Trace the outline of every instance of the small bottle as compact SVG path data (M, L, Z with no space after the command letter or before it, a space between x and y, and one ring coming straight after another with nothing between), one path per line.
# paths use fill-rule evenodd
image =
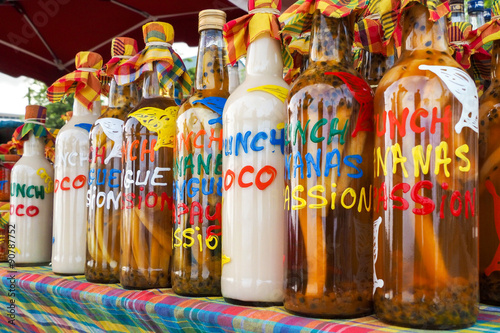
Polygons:
M479 265L480 279L480 301L487 304L500 305L500 203L500 160L497 155L499 147L497 134L500 133L499 107L500 99L500 40L494 40L492 48L491 77L491 84L481 97L480 101L479 118L480 129L479 146L479 194L481 199L479 203L480 211L479 235L480 241Z
M484 25L485 24L484 13L484 7L483 0L469 0L468 4L468 8L469 22L472 26L472 29L475 30Z
M373 238L370 201L373 167L373 92L368 84L354 68L352 52L353 34L353 14L340 18L330 17L316 8L312 20L309 66L294 82L286 99L288 113L286 136L285 205L288 232L287 241L285 299L284 305L286 310L303 315L327 318L345 318L367 315L372 312L372 249L368 242Z
M450 0L449 5L450 5L451 17L451 23L465 22L464 4L464 0Z
M229 93L231 93L240 85L239 68L239 62L237 62L233 65L229 64L227 65L228 69L229 77Z
M222 111L229 94L228 88L230 79L224 60L225 50L222 30L225 23L226 14L219 10L204 10L199 13L199 22L200 40L199 44L193 96L180 107L177 121L174 174L176 191L174 197L178 213L174 226L174 234L172 274L172 287L174 292L181 295L196 296L220 295L221 275L221 244L222 164L222 145L212 139L222 137Z
M22 157L20 155L10 154L6 154L4 155L0 155L0 202L10 201L10 183L11 171L16 162Z
M383 54L379 53L374 53L364 50L362 52L363 54L360 67L360 71L362 75L373 90L375 91L378 86L378 84L387 70L389 70L394 65L395 59L395 55L387 56Z
M485 23L487 23L491 21L492 15L491 16L492 11L491 8L485 8L484 13L484 17Z
M374 240L374 307L376 316L384 322L407 327L431 329L456 329L474 325L478 314L478 195L477 168L478 126L478 104L477 91L473 81L449 53L446 16L433 20L427 7L419 3L402 8L402 53L395 65L384 75L376 91L374 104L375 134L373 200Z
M51 258L52 224L53 184L54 171L51 163L46 159L45 154L46 137L51 135L44 126L46 117L46 108L36 105L26 106L25 123L21 132L25 135L16 138L23 141L23 155L12 170L11 179L11 194L10 203L11 207L10 226L14 233L9 245L14 245L17 250L13 252L15 264L45 264L50 262Z
M173 182L175 123L179 107L174 100L174 81L171 75L180 76L183 81L178 81L189 93L190 83L182 61L173 50L171 44L174 38L174 31L170 24L162 22L152 22L143 26L143 34L146 48L122 65L115 76L118 84L128 83L139 78L140 73L145 72L142 98L137 106L132 110L124 124L123 161L121 249L120 266L120 283L126 288L140 289L163 288L170 286L170 271L172 247L172 220L177 211L173 201Z
M120 241L120 233L122 209L121 210L122 149L123 123L128 114L139 101L137 88L134 83L125 86L117 85L116 81L112 78L108 100L109 104L104 112L95 123L90 132L90 166L88 180L88 192L87 197L88 213L87 236L87 249L85 271L86 279L91 282L102 283L117 283L119 279ZM112 58L104 67L107 76L112 77L115 71L116 67L137 53L137 42L133 39L125 37L118 37L112 40Z
M47 94L51 102L57 102L66 94L72 93L76 89L72 117L60 130L57 136L55 145L54 182L54 196L52 254L52 269L54 273L65 275L75 275L84 274L86 258L87 212L87 198L89 166L89 130L100 115L101 109L100 99L101 85L96 73L103 66L102 58L99 54L91 52L79 52L76 56L76 70L58 80L48 89Z
M248 46L246 62L246 78L230 96L224 108L223 117L223 138L224 142L223 165L223 184L222 229L224 233L222 240L222 274L221 289L223 297L230 302L258 305L281 304L283 300L284 258L285 225L283 205L284 175L284 134L285 112L284 99L289 87L283 79L283 63L281 55L280 35L258 25L259 18L273 22L273 26L279 26L278 17L282 1L276 0L260 2L255 0L250 0L248 4L250 14L244 17L226 24L224 36L231 50L231 44L235 49L247 51L246 44L237 45L238 41L227 38L244 29L248 29L250 34L260 32ZM239 58L230 52L229 59L233 64Z

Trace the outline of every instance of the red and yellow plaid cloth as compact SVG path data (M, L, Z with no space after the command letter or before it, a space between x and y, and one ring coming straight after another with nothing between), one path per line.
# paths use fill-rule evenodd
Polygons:
M102 91L102 85L97 71L101 69L103 62L102 58L98 53L84 51L86 52L80 52L76 55L75 60L76 70L62 77L53 83L47 90L47 96L50 102L59 102L64 97L75 91L75 98L84 105L87 109L91 109L93 102L99 98Z
M384 43L387 47L394 42L397 47L401 46L402 29L401 24L401 17L406 8L416 3L424 4L429 9L430 15L430 20L434 21L434 22L445 16L450 12L449 3L445 0L380 0L379 7L379 11L384 32Z
M153 64L157 64L156 65L160 87L166 91L177 81L184 94L190 93L192 83L181 58L172 48L171 44L174 40L174 32L173 28L170 24L163 22L151 22L143 25L143 33L144 41L146 45L144 49L118 67L115 73L115 79L119 85L124 85L138 80L144 73L153 71Z
M127 37L117 37L112 40L111 53L111 59L105 64L101 70L103 75L108 75L106 76L112 77L116 72L118 67L133 56L137 54L138 50L137 42L135 39Z
M260 36L264 34L269 36L281 42L280 29L280 25L277 17L281 8L281 0L249 0L248 3L249 14L243 16L239 18L226 23L224 27L224 37L226 41L229 61L233 66L241 57L246 56L248 45L254 41ZM286 49L282 48L282 55L285 68L291 68L293 61Z
M298 37L311 30L312 20L314 12L318 9L325 16L330 17L341 18L349 15L353 12L360 12L368 5L368 0L300 0L291 6L281 15L279 19L282 24L282 32L284 40L289 40L293 37Z

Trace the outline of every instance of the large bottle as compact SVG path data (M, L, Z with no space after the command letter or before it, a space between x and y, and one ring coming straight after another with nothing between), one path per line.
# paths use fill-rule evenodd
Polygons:
M309 66L292 85L286 101L288 112L286 136L286 171L285 208L287 212L287 274L285 286L285 309L308 316L345 318L370 314L372 310L372 252L371 197L373 170L373 121L373 92L368 84L354 68L351 51L353 24L353 14L340 18L329 17L316 10L313 17L310 49Z
M55 144L53 226L52 249L52 269L55 273L71 275L84 274L86 258L87 212L87 197L89 166L89 130L100 115L101 108L100 101L101 85L96 72L103 66L102 58L99 54L91 52L79 52L76 56L76 70L58 80L48 89L47 94L51 102L58 102L64 95L74 91L76 87L72 118L61 128L57 136Z
M119 68L118 84L124 77L129 79L144 72L143 95L138 105L133 109L124 125L122 198L123 202L121 237L120 282L126 288L142 289L167 287L170 282L170 259L172 251L172 220L176 213L173 201L173 156L175 133L175 124L178 108L174 100L174 82L170 76L172 72L185 73L184 66L171 47L175 32L170 24L161 22L152 22L143 26L143 32L146 48ZM175 57L176 65L180 61L181 67L172 67Z
M122 149L123 123L127 115L139 101L138 92L134 83L125 86L117 84L113 77L110 85L109 104L105 111L95 123L90 132L90 166L88 180L87 204L88 208L87 237L87 250L85 270L85 276L88 281L99 283L115 283L119 281L119 277L121 210L122 195L121 190L122 168ZM137 53L137 44L135 40L127 37L118 37L112 40L112 59L104 66L106 75L112 77L115 70L117 66Z
M19 140L24 140L23 155L13 168L11 174L10 227L13 232L10 244L15 245L14 258L15 264L38 264L49 263L51 259L53 188L54 169L45 156L46 137L51 135L44 126L46 117L46 108L36 105L30 105L26 107L25 122L20 132Z
M376 316L384 322L417 328L444 329L467 327L475 323L478 312L478 197L477 185L478 105L477 92L473 81L449 54L445 17L435 21L431 20L429 10L420 3L403 8L403 35L402 54L395 66L384 75L375 93L375 138L373 210L374 226L374 305Z
M222 242L222 294L229 302L278 303L283 302L283 265L285 230L283 203L284 177L284 132L285 112L284 99L289 87L282 78L283 72L279 35L274 35L268 28L262 30L260 34L250 37L253 41L249 44L246 61L246 79L230 96L224 108L223 123L224 152L223 157L223 187L222 228L224 235ZM229 22L225 27L225 37L245 29L257 33L259 17L271 16L267 21L271 21L278 26L277 16L281 5L279 0L267 1L249 0L250 14L243 20ZM237 45L228 39L229 48L247 46ZM237 59L232 58L230 51L230 60L233 64ZM255 9L256 3L260 3L260 7ZM248 22L248 27L243 22Z
M197 61L195 87L193 96L181 106L177 119L174 175L175 190L174 197L177 213L174 225L174 233L172 279L172 288L177 294L194 296L211 295L220 295L221 261L221 241L222 165L222 111L229 93L228 88L229 84L228 71L224 61L224 43L222 31L225 21L226 14L219 10L204 10L199 13L199 24L200 38Z
M479 194L481 199L479 204L480 210L479 236L480 240L479 268L480 276L480 299L482 303L500 305L500 195L500 162L499 153L500 123L499 116L500 110L499 106L500 100L500 40L495 40L492 47L491 84L481 97L479 113L480 134L479 143Z

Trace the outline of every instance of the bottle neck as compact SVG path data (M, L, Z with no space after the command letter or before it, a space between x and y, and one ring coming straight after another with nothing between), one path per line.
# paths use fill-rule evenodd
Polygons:
M428 9L423 5L419 4L415 4L405 11L403 18L403 22L402 51L408 51L429 49L437 51L441 51L448 52L448 34L446 24L446 17L444 17L435 22L434 22L429 19L430 15Z
M24 142L23 147L23 156L45 156L45 138L42 137L38 138L32 133L30 133L28 138L29 139Z
M325 17L318 9L314 14L311 32L310 62L319 62L326 61L341 64L352 67L352 51L351 47L353 43L353 38L352 34L353 28L353 22L350 16L342 18Z
M461 2L450 2L451 20L452 23L463 22L465 22L464 5L464 1L459 1Z
M474 11L470 13L469 14L469 22L472 26L472 29L475 30L485 24L484 13L484 11Z
M248 46L246 64L246 75L256 75L277 76L281 78L283 77L283 63L281 53L281 46L279 41L271 37L267 34L262 34L253 42Z
M492 81L495 79L500 79L500 40L494 40L493 43L491 52L492 56L491 69L491 77Z
M174 98L174 83L169 83L168 89L161 89L158 76L157 62L153 62L153 70L145 73L143 87L143 98L167 97Z
M101 103L100 98L93 102L90 111L88 108L75 98L74 100L72 118L77 118L82 116L95 115L99 116L101 113Z
M200 35L197 60L195 83L195 88L198 92L200 90L221 91L228 91L229 82L228 77L228 71L224 63L224 43L222 31L215 29L208 29L202 31Z
M121 107L133 108L138 100L138 91L135 82L127 85L118 85L113 77L110 85L109 100L108 107L112 108Z

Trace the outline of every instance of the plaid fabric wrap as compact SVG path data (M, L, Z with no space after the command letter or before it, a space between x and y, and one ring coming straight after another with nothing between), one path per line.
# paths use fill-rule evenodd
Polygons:
M406 8L416 3L422 4L428 8L430 13L430 19L434 22L447 15L450 11L449 5L448 1L442 0L381 0L378 7L380 12L382 25L384 33L384 44L387 46L394 42L398 48L401 44L402 31L401 22L401 18Z
M102 75L106 75L110 77L116 72L117 68L127 60L127 59L123 57L131 57L137 54L138 50L137 42L135 39L126 37L117 37L112 40L111 53L112 58L103 66L102 71Z
M355 26L354 42L356 46L361 48L372 53L380 53L386 55L387 53L387 49L385 45L384 46L382 24L379 19L375 18L365 17L365 18L357 22Z
M93 102L99 98L102 90L100 79L98 73L85 70L80 70L80 68L92 68L98 70L100 70L103 64L102 58L99 54L92 52L79 52L76 56L75 60L76 70L62 77L53 83L47 90L47 96L50 102L59 102L63 97L68 95L73 92L75 93L75 98L90 110Z
M369 0L299 0L288 8L279 18L282 25L282 33L285 40L289 39L292 37L298 37L304 33L311 30L312 20L315 10L319 10L324 15L328 17L342 18L349 15L353 12L359 12L367 6Z
M162 89L167 90L170 85L177 81L184 94L190 93L192 83L181 58L172 48L170 44L174 41L174 30L170 24L162 22L152 22L143 26L144 41L146 46L143 50L119 66L114 74L116 80L119 85L127 84L136 81L145 73L153 70L153 63L156 63L159 82Z
M12 138L13 142L17 143L20 149L22 149L23 142L29 138L29 133L33 133L36 138L46 138L48 146L53 147L55 137L45 126L47 109L45 107L37 105L26 105L25 119L25 123L17 128L14 132Z
M226 40L228 60L232 66L242 57L246 55L247 51L248 45L254 41L260 36L265 34L281 42L280 31L280 25L274 14L270 13L251 13L229 22L224 25L224 39ZM281 10L281 0L273 0L269 1L257 0L249 0L249 10L258 9L263 9L267 8ZM289 69L291 60L285 54L284 61L284 66Z

